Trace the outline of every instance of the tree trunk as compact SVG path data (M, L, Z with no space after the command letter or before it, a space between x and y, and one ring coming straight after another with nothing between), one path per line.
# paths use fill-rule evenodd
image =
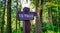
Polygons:
M36 20L36 33L42 33L42 15L43 9L42 7L40 11L38 11L38 6L36 6L37 15ZM41 5L40 3L41 6L43 4L43 0L40 0Z
M59 16L58 19L58 32L60 32L60 18ZM58 15L60 16L60 11L58 12L59 14ZM59 8L58 6L58 10L60 10Z
M44 10L40 10L40 33L42 33L42 11Z
M40 18L39 20L38 10L37 12L38 9L36 5L37 16L36 17L36 33L40 33L40 20L39 22Z
M12 33L11 28L11 0L8 0L7 5L7 33Z
M48 8L48 15L49 25L52 25L52 13L51 8Z
M40 14L39 16L39 12L37 6L36 9L37 13L36 20L36 33L42 33L42 24L41 21L42 23L41 16Z
M18 0L16 0L16 5L17 3L16 8L16 14L18 10ZM17 13L16 16L16 33L17 31L17 20L18 22L17 17Z
M42 33L42 21L43 9L43 0L41 0L41 5L40 16L40 33Z
M5 32L4 31L4 27L5 19L4 21L5 12L6 0L3 0L3 6L4 4L3 8L3 12L2 21L1 33Z

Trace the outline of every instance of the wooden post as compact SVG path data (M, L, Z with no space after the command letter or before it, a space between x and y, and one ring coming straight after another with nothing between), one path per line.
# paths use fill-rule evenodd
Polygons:
M30 20L26 20L24 21L25 23L25 33L30 33Z

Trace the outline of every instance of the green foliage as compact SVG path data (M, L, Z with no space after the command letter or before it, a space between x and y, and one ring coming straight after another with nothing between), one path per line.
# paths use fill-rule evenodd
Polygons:
M14 29L12 33L17 33L16 29L15 31Z
M3 8L3 3L4 2L0 1L0 10L1 8L2 6Z
M60 33L60 26L56 26L54 24L56 22L56 25L58 23L58 25L60 24L60 0L53 0L54 1L48 2L49 0L44 0L44 2L43 2L43 17L42 18L43 18L43 21L42 24L44 25L42 26L42 30L44 30L43 32L47 32L50 33L51 31L55 31L52 33L59 32ZM21 5L17 5L17 0L12 0L12 4L11 4L11 21L12 23L11 23L11 26L12 26L12 33L17 33L18 32L18 33L23 33L23 27L22 26L23 26L23 22L22 23L20 23L21 26L20 26L20 28L19 28L19 22L17 22L17 27L18 27L17 31L16 31L16 12L17 12L17 10L20 11L22 7L22 4ZM2 23L2 16L3 16L3 3L2 0L0 0L0 27L3 25L4 23ZM50 10L48 10L48 8L51 8L51 11L52 11L52 18L54 23L52 23L53 25L49 25L50 22L48 22L48 11L50 11ZM39 2L40 0L30 0L32 4L29 4L32 5L33 4L33 6L32 7L30 6L33 9L35 8L35 6L38 6L39 5ZM5 19L6 21L5 21L5 25L4 25L5 27L4 27L4 33L7 33L7 27L6 27L7 20ZM6 16L7 12L5 11L5 18L6 18L7 15ZM41 6L39 6L39 11L41 9ZM36 27L33 28L34 32L35 33L35 29ZM26 0L28 4L28 0ZM19 8L17 9L17 7ZM32 24L33 22L31 22ZM35 26L35 24L33 24ZM33 33L32 31L31 33ZM2 29L0 28L0 29ZM16 4L15 3L16 3ZM19 6L19 7L18 6Z
M41 0L31 0L34 5L37 6L39 5L39 1Z

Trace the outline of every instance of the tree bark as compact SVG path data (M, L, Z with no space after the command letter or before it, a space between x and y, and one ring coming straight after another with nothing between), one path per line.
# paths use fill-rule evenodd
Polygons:
M11 28L11 0L8 0L7 5L7 33L12 33Z
M36 33L42 33L42 15L43 9L42 7L40 11L38 11L38 6L36 6L37 17L36 18ZM43 0L40 0L40 5L44 4L43 3Z
M4 29L5 19L4 21L5 12L6 0L3 0L3 6L4 4L3 8L3 12L2 21L1 33L4 33Z
M36 10L37 14L36 19L36 33L40 33L40 20L39 22L40 18L39 20L38 9L38 7L36 5Z
M41 5L40 16L40 26L41 30L40 28L40 33L42 33L42 21L43 9L43 0L41 0L41 4L39 5Z
M52 13L51 8L48 8L48 15L49 25L52 25Z
M16 5L17 3L16 8L16 14L18 10L18 0L16 0ZM16 32L17 30L17 20L18 22L17 17L17 13L16 16Z
M42 33L42 11L44 10L41 10L40 13L40 33Z

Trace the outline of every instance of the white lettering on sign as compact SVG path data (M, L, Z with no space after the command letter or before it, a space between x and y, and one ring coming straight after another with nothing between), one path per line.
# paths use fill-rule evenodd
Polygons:
M21 14L19 14L19 17L23 17L23 15Z
M29 18L34 17L33 14L18 14L20 15L18 16L23 18L24 17Z

